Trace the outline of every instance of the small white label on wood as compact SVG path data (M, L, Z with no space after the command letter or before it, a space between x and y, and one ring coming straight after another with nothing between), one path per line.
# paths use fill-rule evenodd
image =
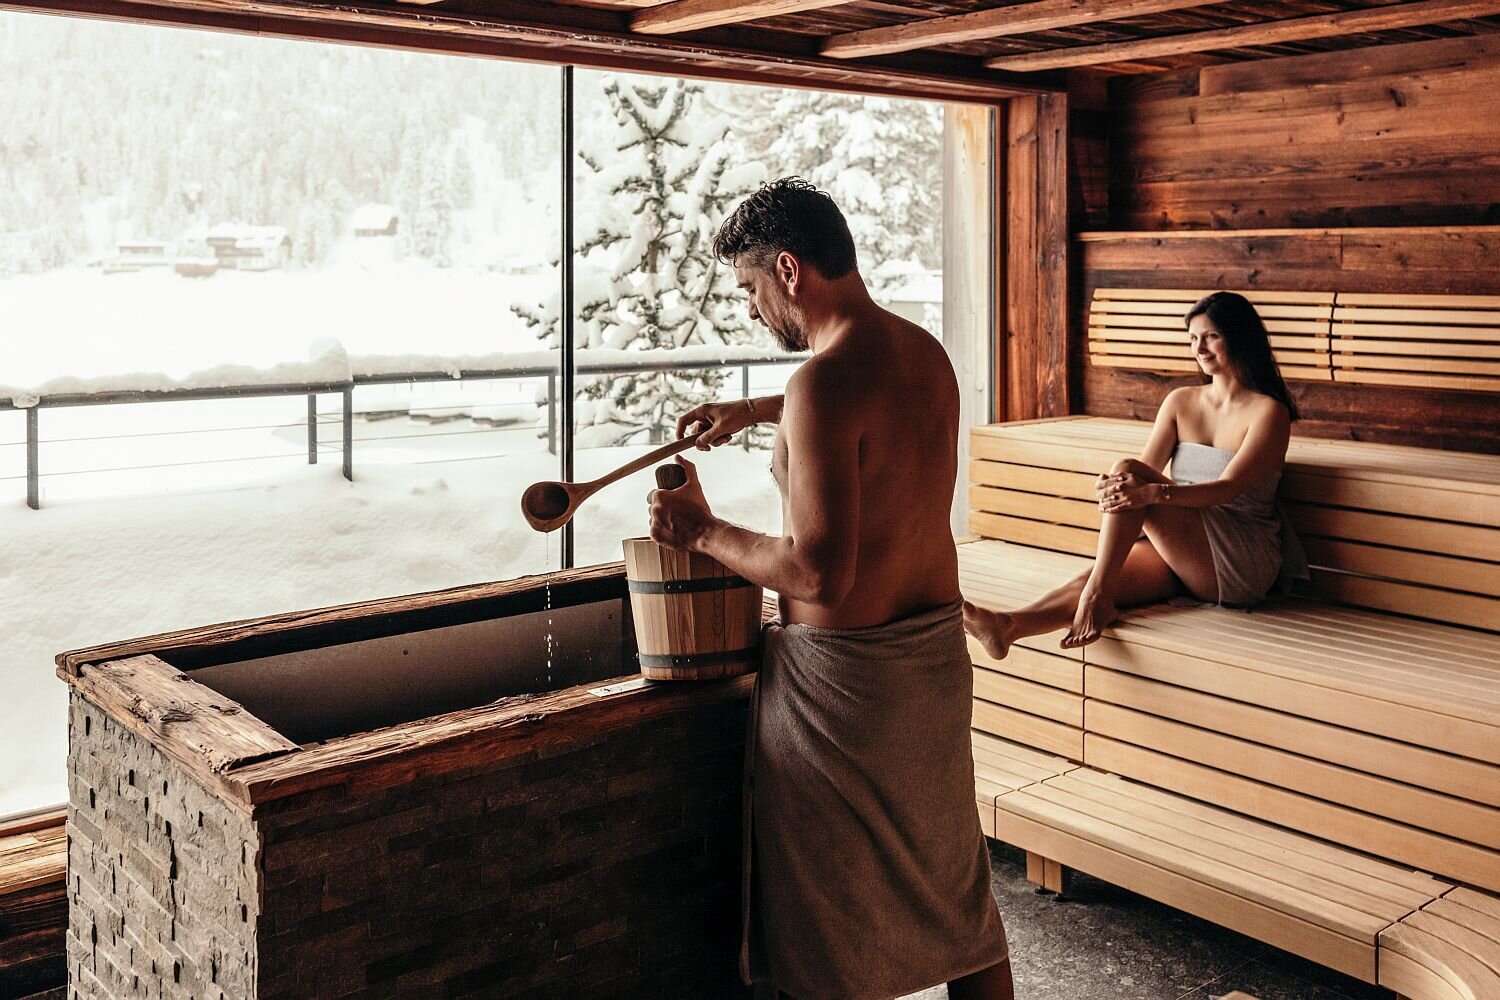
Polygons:
M610 685L589 689L588 693L598 697L607 697L650 686L652 682L642 676L631 680Z

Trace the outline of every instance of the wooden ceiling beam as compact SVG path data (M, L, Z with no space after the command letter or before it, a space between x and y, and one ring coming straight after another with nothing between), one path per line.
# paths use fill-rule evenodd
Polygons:
M1016 72L1029 72L1143 60L1207 51L1224 50L1383 31L1500 14L1500 0L1414 0L1406 3L1258 23L1122 42L1046 50L991 59L985 63L990 68Z
M1011 97L1059 91L1059 81L986 73L975 60L924 53L856 65L816 55L816 38L784 35L745 29L731 39L654 37L630 34L621 15L606 8L567 8L513 0L491 11L492 0L451 0L441 5L372 4L366 0L344 0L336 5L310 0L0 0L0 10L15 10L422 51L448 53L766 85L825 89L925 100L992 103ZM559 14L555 24L543 19L546 14Z
M842 5L851 0L757 0L753 2L737 2L733 0L678 0L638 12L630 19L631 32L642 34L671 34Z
M1224 0L1036 0L1010 6L857 31L831 36L823 43L822 54L836 58L860 58L934 46L983 40L1025 33L1210 5Z

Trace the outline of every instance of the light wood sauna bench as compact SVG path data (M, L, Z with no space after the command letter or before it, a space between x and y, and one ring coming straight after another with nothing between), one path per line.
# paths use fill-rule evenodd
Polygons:
M1315 567L1311 594L1245 611L1203 606L1158 605L1128 612L1093 646L1062 652L1059 633L1023 640L1000 662L971 641L975 673L974 743L977 803L987 833L1027 850L1031 880L1061 892L1069 869L1081 870L1416 1000L1500 999L1500 586L1500 457L1295 438L1281 492ZM1018 607L1088 567L1098 523L1092 479L1118 458L1139 455L1149 427L1139 422L1079 417L975 428L971 448L971 531L982 538L959 547L965 597L992 608Z

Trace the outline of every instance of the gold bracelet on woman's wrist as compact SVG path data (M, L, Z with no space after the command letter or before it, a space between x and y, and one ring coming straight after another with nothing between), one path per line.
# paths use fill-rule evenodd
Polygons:
M1172 484L1161 484L1158 503L1163 504L1167 504L1171 502L1172 496Z
M755 408L753 398L746 397L745 401L750 413L752 426L758 423L758 419Z

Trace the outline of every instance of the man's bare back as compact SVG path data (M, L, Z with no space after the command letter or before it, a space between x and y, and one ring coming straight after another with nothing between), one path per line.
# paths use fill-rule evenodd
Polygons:
M957 559L950 526L950 512L957 469L958 391L953 369L940 343L923 329L883 311L875 321L839 346L813 357L788 383L787 396L794 405L797 393L822 391L847 423L858 428L858 504L843 515L857 519L857 552L852 590L834 607L823 607L788 596L781 597L782 621L837 629L882 624L955 601L959 593ZM796 434L787 424L784 417L773 455L773 471L781 491L785 523L797 516L789 492L789 439L812 440L812 447L833 446L829 437ZM798 413L802 408L789 404L787 412Z

